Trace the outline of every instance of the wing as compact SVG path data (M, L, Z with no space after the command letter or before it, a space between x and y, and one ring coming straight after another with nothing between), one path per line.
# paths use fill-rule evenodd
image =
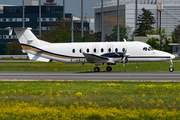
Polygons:
M81 54L83 54L88 62L93 63L97 63L102 62L100 63L107 62L109 61L109 58L108 57L104 57L93 54L87 53L82 52L84 53Z

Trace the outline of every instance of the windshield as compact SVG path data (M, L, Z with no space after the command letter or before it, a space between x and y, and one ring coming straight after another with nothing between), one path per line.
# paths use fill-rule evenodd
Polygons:
M144 46L143 51L153 51L154 49L150 46L149 47L145 47Z
M149 49L153 50L155 49L150 46Z

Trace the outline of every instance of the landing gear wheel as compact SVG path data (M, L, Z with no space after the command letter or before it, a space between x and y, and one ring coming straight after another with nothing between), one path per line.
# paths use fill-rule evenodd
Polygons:
M174 70L173 66L172 68L171 66L169 69L170 72L173 72Z
M107 68L106 66L106 71L109 72L112 70L112 67L108 66Z
M94 72L99 72L100 70L100 68L99 67L95 67L94 70Z

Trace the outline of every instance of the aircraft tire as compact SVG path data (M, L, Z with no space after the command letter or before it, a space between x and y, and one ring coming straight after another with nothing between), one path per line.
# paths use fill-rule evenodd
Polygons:
M95 67L94 70L94 72L99 72L100 70L100 68L99 67Z
M173 66L172 68L171 66L169 69L170 72L173 72L174 70Z
M112 71L112 67L108 66L107 68L106 66L106 71L108 72Z

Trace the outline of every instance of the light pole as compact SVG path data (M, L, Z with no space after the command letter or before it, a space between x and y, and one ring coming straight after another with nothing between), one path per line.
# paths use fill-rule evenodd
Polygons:
M83 22L83 0L81 0L81 37L84 37L83 32L84 32L83 27L84 29Z
M105 41L103 39L103 0L101 0L101 42Z
M160 45L163 50L162 46L163 48L162 44L161 31L161 13L163 9L163 4L161 3L159 3L159 9L158 9L160 13L160 22L159 31L160 41Z
M120 33L119 32L119 0L117 0L117 40L119 43L120 38L120 34L119 36Z
M65 20L65 0L63 0L63 20Z
M22 19L23 23L23 29L25 27L24 18L25 14L24 16L24 0L23 1L22 5L23 3L23 19L22 17L23 21Z
M39 0L39 37L41 37L41 0Z
M137 0L136 1L136 5L135 10L136 8L135 12L136 10L135 15L135 31L137 30L137 20L138 16L137 18L138 14L138 4ZM136 32L135 32L135 36L136 36Z
M71 16L71 41L73 44L73 13Z
M178 35L179 39L178 37L179 44L178 49L178 57L180 57L180 18L178 21L178 31L177 29L178 33L179 37Z

